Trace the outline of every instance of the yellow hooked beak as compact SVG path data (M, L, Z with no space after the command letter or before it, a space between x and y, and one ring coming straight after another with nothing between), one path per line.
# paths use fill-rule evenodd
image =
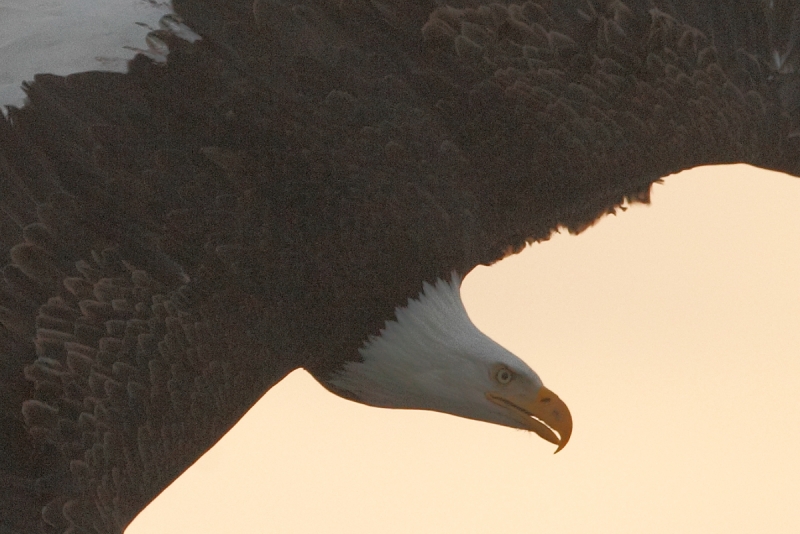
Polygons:
M521 423L522 427L535 433L547 441L558 445L556 453L565 447L570 438L572 430L572 419L569 410L564 402L553 392L542 385L535 397L525 393L510 392L501 394L495 393L487 393L486 397L492 402L509 410L513 418Z

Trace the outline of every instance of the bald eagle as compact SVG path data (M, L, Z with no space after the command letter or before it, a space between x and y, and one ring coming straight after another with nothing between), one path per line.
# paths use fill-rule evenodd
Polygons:
M332 392L368 405L435 410L531 431L562 448L570 438L572 423L568 409L524 363L474 328L460 301L460 278L478 264L490 264L563 227L577 233L626 202L647 202L652 183L673 172L704 164L741 161L798 175L798 8L794 2L654 0L484 3L470 0L452 2L175 0L175 10L202 39L191 43L164 29L152 34L170 47L166 64L138 55L125 73L89 72L60 76L41 74L25 86L27 103L0 121L0 247L4 260L0 287L0 531L118 533L163 489L227 432L259 397L294 369L305 368Z

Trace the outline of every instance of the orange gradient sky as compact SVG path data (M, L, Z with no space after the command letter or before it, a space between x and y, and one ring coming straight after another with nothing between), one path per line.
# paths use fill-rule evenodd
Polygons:
M575 425L571 443L555 457L554 446L524 432L434 413L370 408L337 398L299 370L272 389L225 438L147 508L126 532L130 534L191 533L537 533L800 533L800 198L800 180L743 166L706 167L670 177L653 189L653 204L605 218L578 237L560 234L490 268L478 268L467 277L462 294L470 316L481 329L526 361L571 408Z

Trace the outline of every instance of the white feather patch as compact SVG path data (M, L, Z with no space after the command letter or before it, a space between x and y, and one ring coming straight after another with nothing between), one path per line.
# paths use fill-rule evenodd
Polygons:
M541 386L541 380L525 363L481 332L470 320L463 304L460 293L461 279L454 271L449 282L439 278L434 285L425 282L421 295L414 299L410 299L407 306L395 309L395 320L388 321L379 336L371 336L359 350L364 362L350 362L331 380L332 384L353 394L363 403L379 407L427 409L475 418L475 404L485 404L485 392L492 387L492 369L499 364L505 365Z

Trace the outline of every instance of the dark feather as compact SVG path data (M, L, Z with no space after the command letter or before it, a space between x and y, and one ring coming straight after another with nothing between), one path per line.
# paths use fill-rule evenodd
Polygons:
M331 372L358 356L357 348L428 281L497 261L563 226L577 233L625 202L648 202L651 184L669 173L704 164L739 162L799 174L800 103L798 6L796 1L580 0L494 4L457 0L446 6L431 2L175 0L176 10L205 39L192 45L162 33L172 50L165 66L137 56L127 74L91 72L67 76L39 75L27 88L30 103L0 121L0 250L4 263L0 293L0 532L121 532L140 510L234 425L256 399L292 370L303 366L324 383Z

